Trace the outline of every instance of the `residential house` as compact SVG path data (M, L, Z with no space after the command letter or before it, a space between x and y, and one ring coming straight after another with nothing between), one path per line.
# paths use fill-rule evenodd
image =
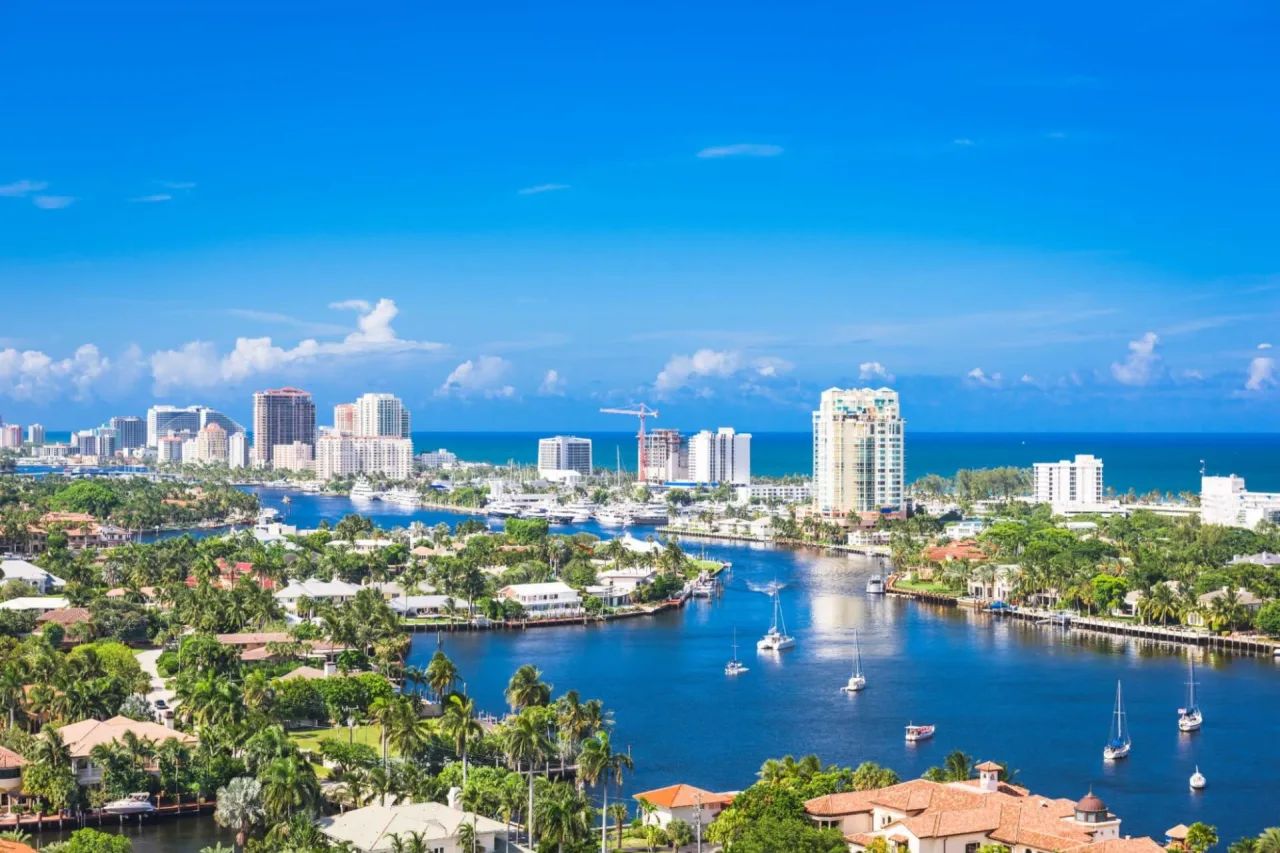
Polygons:
M88 719L60 727L58 731L71 755L78 782L82 785L90 785L102 782L102 770L92 763L90 756L93 748L101 744L109 744L122 738L126 732L132 732L136 737L159 744L169 740L175 740L188 745L196 745L196 737L153 722L136 721L120 715L105 720Z
M5 581L15 580L31 585L39 594L46 595L65 586L64 580L31 563L21 559L6 559L0 560L0 576Z
M42 612L69 607L70 603L67 598L55 596L44 597L28 596L20 596L0 603L0 610L34 610Z
M431 802L390 805L372 805L319 819L317 826L324 835L336 842L349 844L352 849L361 853L381 853L398 849L397 839L402 840L413 834L425 842L425 849L434 853L489 853L498 849L498 837L503 835L502 849L507 849L505 842L506 826L501 822L458 808L456 795L451 795L452 805ZM473 825L476 842L474 849L469 844L464 851L460 839L462 825Z
M983 601L1009 601L1020 572L1020 567L1015 564L1002 564L991 566L981 566L973 571L968 581L967 593L969 597Z
M1224 587L1201 595L1197 598L1197 608L1187 613L1186 622L1190 627L1207 627L1211 618L1210 614L1215 603L1227 594L1228 589ZM1238 605L1245 611L1251 614L1255 613L1262 607L1263 600L1247 589L1240 587L1236 591Z
M676 784L634 795L636 800L650 807L642 811L644 823L664 828L674 820L680 820L692 826L700 822L705 827L725 808L734 800L735 792L716 793L686 784Z
M360 587L339 580L325 581L314 579L292 581L283 589L273 595L286 610L296 614L298 601L304 598L314 602L344 603L355 597Z
M503 599L512 600L522 605L527 615L535 618L572 616L579 615L582 611L581 597L577 591L560 581L518 584L509 585L498 590L498 596Z

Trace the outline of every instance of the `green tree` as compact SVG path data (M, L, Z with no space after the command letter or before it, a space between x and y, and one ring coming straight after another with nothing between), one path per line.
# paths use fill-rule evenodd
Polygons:
M1274 637L1280 637L1280 600L1268 602L1261 607L1256 616L1256 626L1268 635Z
M1216 827L1200 822L1196 822L1188 827L1186 838L1186 848L1193 853L1204 853L1218 844L1219 840Z
M462 763L462 787L466 790L468 765L468 747L482 739L483 729L476 716L476 708L473 700L460 694L452 693L446 701L440 723L441 733L451 741Z
M235 845L243 851L250 833L265 821L262 786L258 780L250 777L237 777L218 790L216 807L214 817L218 825L235 832Z
M74 831L66 842L46 846L44 849L50 853L132 853L132 843L128 837L89 828L84 828Z

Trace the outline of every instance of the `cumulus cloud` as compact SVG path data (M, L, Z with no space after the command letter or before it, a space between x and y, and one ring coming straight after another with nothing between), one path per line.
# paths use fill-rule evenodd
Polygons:
M1267 350L1272 348L1272 344L1268 342L1264 342L1258 344L1256 348L1259 350Z
M496 356L481 356L476 359L469 359L461 363L454 368L437 391L438 396L501 398L509 398L515 395L515 388L504 381L511 365L506 360Z
M0 184L0 197L26 197L31 194L45 190L48 186L48 182L24 179L5 184Z
M214 344L203 341L192 341L175 350L159 350L151 356L152 374L157 394L175 387L205 387L244 380L256 374L272 372L289 365L326 359L440 350L444 345L434 342L399 339L391 324L399 312L395 302L389 299L380 299L374 306L360 299L334 303L331 307L360 312L356 329L337 341L304 340L292 347L278 346L271 337L238 338L231 352L220 356Z
M992 388L997 388L1001 386L1003 382L1003 375L999 372L988 374L980 367L975 367L966 374L966 378L970 383L981 387Z
M737 143L728 145L707 147L697 152L697 158L710 159L732 157L773 157L781 155L784 150L781 146L773 144L747 143Z
M655 392L662 396L694 384L697 380L710 379L727 379L741 374L752 378L773 379L793 369L793 363L779 357L767 356L748 358L737 350L718 350L703 348L691 354L678 354L671 357L656 377L654 383ZM699 393L708 393L710 389L702 388Z
M76 201L76 197L63 195L37 195L32 197L32 203L38 208L46 210L54 210L68 207Z
M517 190L517 194L524 195L533 195L570 189L570 185L559 183L545 183L526 187Z
M1159 365L1160 357L1155 351L1159 338L1157 334L1149 331L1136 340L1128 343L1129 354L1123 362L1115 362L1111 364L1111 373L1114 379L1124 385L1139 386L1148 384L1155 376Z
M538 390L539 394L545 396L563 396L565 392L565 380L556 369L548 369L544 375Z
M751 361L751 368L757 376L765 378L774 378L790 371L794 366L790 361L777 357L768 356L755 359Z
M78 400L84 400L95 396L95 389L112 368L112 361L101 354L96 344L81 344L70 357L56 359L41 351L10 348L0 350L0 394L21 400L46 400L69 395Z
M1249 391L1262 391L1277 384L1275 358L1259 356L1250 361L1245 387Z
M883 364L877 361L862 362L859 366L859 380L864 381L870 381L879 380L887 382L893 382L895 377Z

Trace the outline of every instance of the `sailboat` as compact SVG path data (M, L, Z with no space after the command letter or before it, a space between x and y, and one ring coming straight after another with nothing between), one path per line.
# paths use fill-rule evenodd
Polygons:
M1197 765L1193 774L1189 780L1189 785L1192 790L1199 791L1206 787L1207 783L1206 777L1200 772Z
M856 628L854 634L854 667L853 672L845 685L840 688L843 693L851 694L860 691L865 688L867 682L861 670L860 650Z
M735 676L747 672L748 668L739 660L737 652L738 646L736 636L736 628L734 629L733 650L733 655L730 661L726 665L724 669L726 675Z
M1188 700L1186 707L1179 709L1178 727L1181 732L1192 732L1200 729L1203 722L1203 715L1197 704L1195 693L1196 684L1194 670L1194 660L1189 658Z
M763 651L778 651L790 648L795 645L795 638L786 633L785 623L783 619L778 590L776 588L773 593L774 603L773 622L769 630L757 643L757 649Z
M1112 731L1109 739L1103 750L1103 756L1105 761L1113 761L1125 758L1129 755L1131 747L1131 740L1126 722L1126 716L1123 708L1120 681L1117 682L1116 702L1113 714Z

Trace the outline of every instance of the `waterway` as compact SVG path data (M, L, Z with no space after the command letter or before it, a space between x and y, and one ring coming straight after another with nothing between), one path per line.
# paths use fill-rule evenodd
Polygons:
M570 688L603 700L616 717L615 744L631 747L637 768L626 780L627 794L680 781L719 791L746 787L765 758L814 752L827 762L851 764L871 759L914 778L955 748L1017 768L1017 781L1045 795L1078 798L1092 787L1124 821L1123 832L1161 837L1168 826L1200 820L1216 825L1225 842L1279 823L1277 710L1280 706L1280 663L1266 659L1214 654L1048 628L863 592L866 577L876 569L869 560L804 550L708 543L706 555L733 562L723 597L657 616L593 626L446 634L440 638L482 708L501 713L505 682L519 665L532 662L559 693ZM193 853L216 837L211 821L161 823L136 840L135 851ZM1134 745L1130 759L1108 766L1101 759L1117 680L1123 681ZM753 643L768 626L772 606L764 590L779 583L787 627L798 637L797 648L779 655L756 654ZM346 498L293 494L289 520L304 527L353 511ZM1184 700L1188 654L1196 654L1205 728L1190 735L1177 732L1176 710ZM459 514L374 505L373 516L382 525L457 523ZM853 629L859 630L868 688L848 697L837 690L849 675ZM912 722L937 724L937 737L916 747L904 743L903 726ZM723 675L735 629L749 672L735 679ZM439 638L419 633L413 639L411 662L424 666ZM1197 766L1209 779L1208 789L1195 795L1186 782ZM283 508L281 491L262 490L263 504Z

